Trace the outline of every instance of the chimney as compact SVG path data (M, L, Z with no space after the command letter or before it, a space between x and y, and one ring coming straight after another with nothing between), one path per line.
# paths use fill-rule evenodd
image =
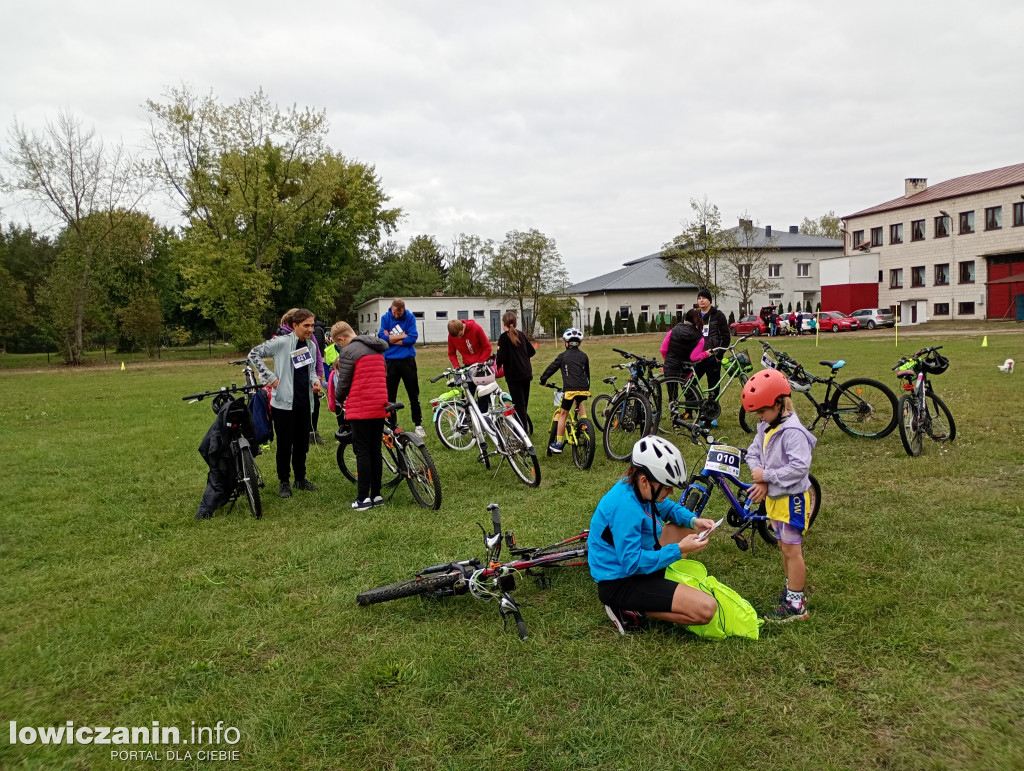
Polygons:
M927 178L905 178L905 198L908 198L920 192L924 191L927 187Z
M792 234L798 234L799 232L799 226L789 226L789 233Z
M745 219L743 218L739 218L739 225L741 228L748 229L752 227L752 220Z
M770 225L766 225L765 228L765 235L766 239L770 239L772 236L772 228Z

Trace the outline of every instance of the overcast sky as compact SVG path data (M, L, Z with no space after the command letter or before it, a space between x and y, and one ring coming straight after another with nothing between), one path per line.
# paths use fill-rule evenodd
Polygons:
M832 210L841 216L902 195L904 177L927 177L930 183L1024 161L1024 81L1020 56L1024 14L1022 0L807 2L797 0L690 2L443 2L404 2L177 0L74 2L4 2L0 40L0 143L15 119L34 129L67 107L106 138L140 150L145 140L143 102L185 82L228 103L261 88L278 104L324 108L331 122L330 144L345 155L374 165L394 203L406 212L397 241L426 232L445 242L461 231L500 241L508 230L536 228L555 239L573 281L582 281L661 248L691 215L688 199L705 196L720 207L726 226L746 211L757 223L781 229ZM3 219L26 220L24 211L4 200Z

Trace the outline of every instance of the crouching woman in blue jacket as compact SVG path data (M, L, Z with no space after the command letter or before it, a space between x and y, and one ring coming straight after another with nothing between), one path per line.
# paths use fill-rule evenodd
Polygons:
M712 520L696 517L682 505L668 499L673 490L685 488L687 477L685 462L679 450L664 438L648 435L635 444L627 472L600 501L590 523L588 542L588 559L591 575L598 585L599 596L611 621L620 634L639 631L642 619L647 616L685 625L702 625L711 622L718 608L714 598L698 590L665 578L665 568L685 555L703 550L708 539L697 540L697 534L712 527Z

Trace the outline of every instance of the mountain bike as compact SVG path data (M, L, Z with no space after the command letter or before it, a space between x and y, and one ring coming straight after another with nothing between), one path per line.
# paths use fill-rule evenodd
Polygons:
M572 409L568 412L565 423L564 441L571 450L573 461L578 468L585 470L590 468L594 459L596 448L596 435L593 423L588 418L580 416L580 404L575 402ZM557 425L564 393L560 386L550 383L544 384L555 391L554 398L555 409L552 420L549 439L549 445L557 439ZM549 447L546 454L550 457L552 453Z
M687 422L679 421L678 426L690 432L690 441L699 446L703 443L707 448L706 460L701 471L691 473L686 489L681 497L682 504L698 517L702 516L715 488L719 488L725 496L729 507L726 516L726 522L737 530L730 537L742 551L754 551L754 538L748 539L744 533L749 530L752 535L754 530L767 545L776 546L777 540L770 525L764 501L755 503L746 496L753 484L743 483L739 478L746 451L732 446L717 443L707 427L697 422ZM810 509L805 518L805 531L812 526L820 509L821 489L819 482L813 475L809 475L811 499Z
M422 595L440 598L468 593L481 600L497 600L499 612L505 625L509 617L514 619L520 640L525 640L529 634L518 604L510 593L516 588L516 574L536 577L541 586L550 586L550 578L545 569L586 565L588 531L545 547L527 548L517 547L513 531L502 532L499 504L491 503L487 508L491 515L493 532L489 535L483 525L477 522L483 534L486 553L483 559L475 558L430 566L416 572L413 578L368 590L357 595L356 600L359 605L365 606L401 598ZM504 563L499 562L503 544L507 544L515 559Z
M712 349L708 352L713 355L722 354L722 375L715 390L705 390L695 369L698 364L687 362L683 364L684 375L666 375L656 381L657 388L653 397L653 426L655 430L665 433L673 430L679 421L696 421L708 427L721 416L721 400L729 386L737 379L742 387L754 368L747 350L737 351L737 346L745 342L750 336L740 338L730 345Z
M821 360L819 364L830 368L830 377L822 378L806 371L801 364L787 354L775 349L767 342L761 341L764 352L761 359L762 366L783 372L789 380L793 393L802 393L816 409L816 418L807 428L813 431L819 420L823 420L823 431L831 419L845 433L851 436L870 439L882 439L895 429L897 421L897 400L895 394L881 382L868 378L854 378L841 383L836 382L838 371L847 363L843 360ZM746 412L741 405L739 415L740 426L748 433L753 433L757 422L756 415ZM826 391L820 402L814 398L810 389L817 384L826 384Z
M246 397L263 386L253 382L239 387L233 382L230 387L223 387L215 391L207 391L182 397L183 401L194 403L212 397L212 407L219 420L222 411L226 411L224 419L230 438L229 444L231 463L230 476L233 486L228 499L230 513L236 501L244 494L253 518L262 519L262 506L260 490L265 486L262 475L254 460L254 455L261 454L258 446L254 449L244 430L252 425ZM237 398L233 394L243 394Z
M925 434L935 441L954 441L956 434L956 424L950 411L943 401L934 393L928 376L943 374L948 368L950 360L937 352L944 346L923 348L910 357L902 357L893 369L903 381L902 386L907 393L900 396L897 409L900 438L905 450L912 457L920 456L923 448L923 439Z
M423 508L434 510L440 509L442 499L442 489L437 469L423 439L413 433L391 428L389 424L385 422L382 438L382 451L383 467L382 490L390 489L387 500L391 500L402 481L406 481L415 500ZM339 468L345 477L355 484L358 480L357 465L353 447L351 430L346 426L338 429L335 436L339 443L336 456ZM388 418L405 406L402 402L387 404Z
M641 356L614 347L613 350L631 361L613 366L628 370L630 379L613 395L607 408L601 407L604 424L602 432L604 450L609 459L620 462L629 458L634 444L641 437L650 433L653 422L652 394L657 390L653 383L657 371L663 366L658 360Z
M434 423L443 444L452 449L468 449L475 444L478 450L478 461L491 469L490 458L500 456L498 467L506 460L520 481L532 487L540 486L541 474L536 451L526 431L517 418L514 404L503 394L489 366L471 365L463 368L450 368L430 379L431 384L445 378L451 390L431 402L434 407ZM489 398L489 408L485 413L478 407L477 398ZM471 383L476 385L476 399L469 392ZM488 441L495 446L494 452L489 450Z

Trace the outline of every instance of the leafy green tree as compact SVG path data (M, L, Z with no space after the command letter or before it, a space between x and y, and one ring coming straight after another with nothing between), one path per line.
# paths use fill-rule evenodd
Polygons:
M622 320L621 313L616 313L613 329L613 334L620 335L624 334L625 328Z
M787 306L787 309L786 313L790 313L793 312L793 306L791 301Z
M728 322L731 326L731 324L735 323L736 320L735 315L733 311L730 311L728 319Z
M568 282L568 275L554 240L535 229L526 232L510 230L488 266L489 292L492 296L517 304L520 319L526 319L525 309L539 309L541 297L563 294ZM522 329L525 334L533 336L537 313L529 316L529 324Z
M843 236L841 229L841 225L840 218L835 214L834 210L830 210L827 214L822 215L816 219L804 218L799 230L802 234L842 240Z
M636 326L634 316L631 311L628 316L627 321L625 327L625 332L628 334L636 334Z
M10 351L21 352L47 350L52 346L53 340L42 312L43 288L55 258L56 250L50 239L35 233L31 228L10 224L6 230L0 228L0 352Z
M690 199L690 207L694 214L693 218L683 222L683 231L663 246L662 257L667 260L667 273L672 280L681 284L691 284L700 288L708 288L716 298L720 291L717 283L718 261L722 253L732 248L733 244L727 232L722 230L720 212L717 206L704 199Z
M606 310L604 321L603 330L602 335L611 335L614 331L614 327L611 319L610 312Z
M636 328L637 332L642 334L648 332L648 326L646 317L642 315L637 323Z
M366 279L353 301L353 308L375 297L403 297L428 296L442 287L442 278L435 266L420 262L401 259L384 262L373 269L373 273Z
M591 335L603 335L603 324L599 310L595 310L595 314L593 322L591 326Z
M446 294L457 296L470 296L487 294L487 272L495 251L494 242L489 239L485 240L477 236L463 233L453 239L452 245L446 256L444 276Z

